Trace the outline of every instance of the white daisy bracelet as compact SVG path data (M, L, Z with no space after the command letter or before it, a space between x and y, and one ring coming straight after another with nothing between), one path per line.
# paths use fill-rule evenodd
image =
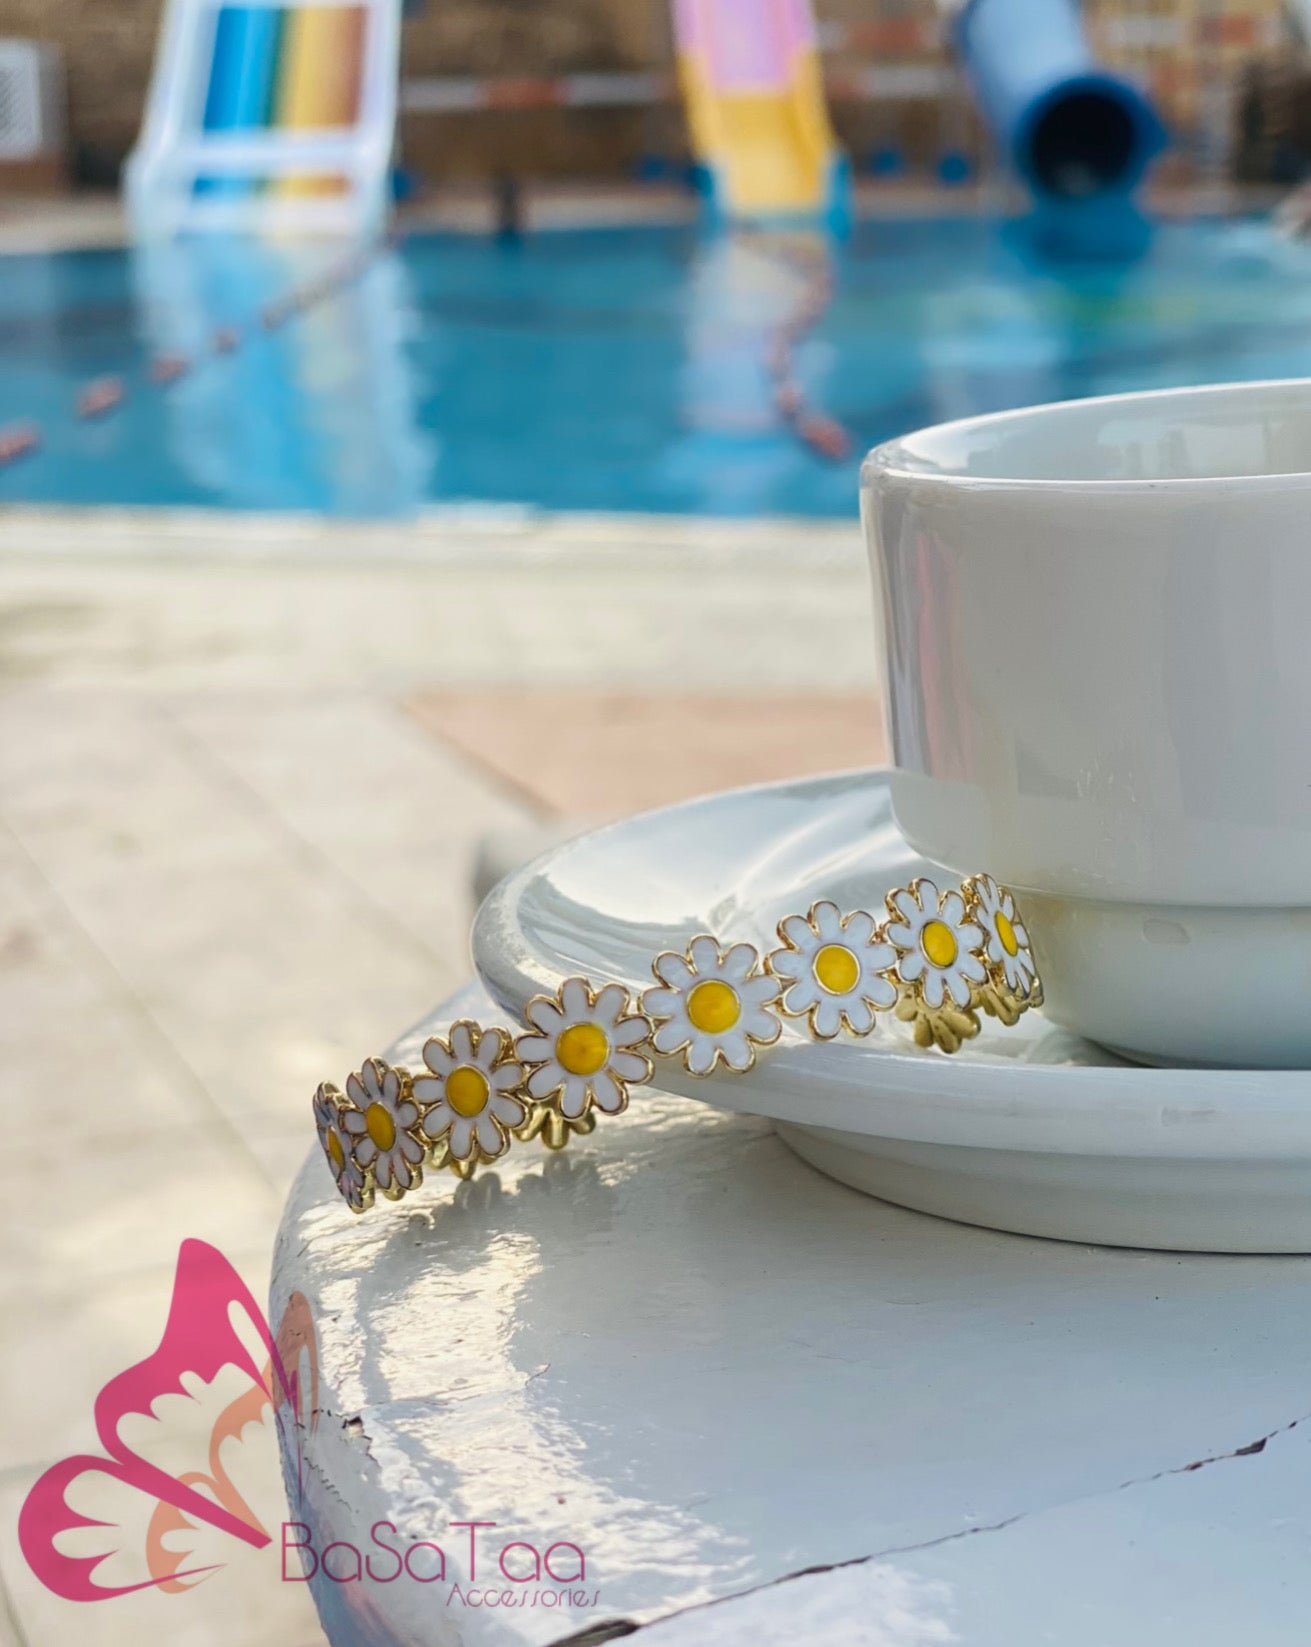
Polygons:
M869 1035L884 1011L911 1025L917 1044L951 1054L980 1031L980 1010L1009 1026L1043 998L1027 930L1011 893L983 874L945 891L923 878L888 893L884 920L863 909L845 913L828 900L779 922L780 946L763 956L753 944L696 936L684 953L664 952L653 959L654 984L635 999L624 985L569 978L553 996L535 996L524 1012L530 1028L513 1038L504 1030L463 1020L423 1044L420 1074L372 1057L339 1088L323 1082L312 1100L319 1139L340 1194L355 1213L369 1209L376 1194L397 1201L422 1183L424 1166L465 1176L505 1155L514 1140L561 1149L572 1135L592 1132L598 1114L620 1114L632 1088L652 1080L655 1056L679 1056L691 1075L750 1070L759 1050L780 1040L784 1019L800 1020L814 1039Z

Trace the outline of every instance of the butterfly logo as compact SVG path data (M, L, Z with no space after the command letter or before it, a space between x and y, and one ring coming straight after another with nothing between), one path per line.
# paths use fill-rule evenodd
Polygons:
M72 1455L49 1468L30 1490L20 1512L18 1532L24 1558L44 1587L71 1602L101 1601L149 1589L182 1594L239 1558L266 1549L287 1512L278 1459L285 1461L287 1497L298 1503L303 1483L302 1441L318 1421L318 1345L308 1301L298 1292L289 1298L276 1333L234 1268L215 1247L189 1239L179 1250L170 1306L160 1345L150 1356L106 1382L94 1405L94 1422L103 1454Z

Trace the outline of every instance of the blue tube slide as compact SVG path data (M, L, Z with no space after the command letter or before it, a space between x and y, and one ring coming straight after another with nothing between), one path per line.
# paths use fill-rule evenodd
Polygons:
M224 6L218 12L213 53L203 119L204 129L209 132L248 130L270 124L277 76L278 50L283 12L275 6ZM197 179L197 193L245 194L257 186L254 179L227 177Z
M1092 59L1082 30L1076 0L965 0L954 22L956 49L981 113L1001 151L1041 205L1130 196L1166 140L1163 126L1144 94L1131 83L1101 69Z

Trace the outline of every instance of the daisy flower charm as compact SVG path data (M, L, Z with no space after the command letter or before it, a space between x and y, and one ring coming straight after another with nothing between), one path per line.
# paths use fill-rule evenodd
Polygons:
M523 1086L524 1068L513 1055L509 1036L500 1028L484 1029L470 1020L454 1023L447 1038L432 1036L424 1045L422 1054L428 1073L413 1079L414 1096L424 1107L421 1127L423 1135L434 1144L447 1143L451 1165L459 1168L497 1159L508 1149L511 1131L525 1122L526 1111L517 1094Z
M528 1096L538 1102L551 1101L566 1119L578 1120L593 1107L607 1114L618 1114L627 1107L629 1087L649 1081L653 1070L651 1059L634 1049L649 1041L652 1027L645 1017L631 1011L628 990L613 982L596 991L582 978L570 978L562 986L555 997L537 996L528 1003L525 1015L535 1031L520 1036L515 1047L516 1056L531 1069L527 1083Z
M963 882L971 917L982 929L985 939L983 956L988 972L988 981L980 992L981 1005L1004 1023L1013 1024L1025 1008L1042 1005L1042 988L1025 925L1011 893L988 875L976 875Z
M772 1009L780 991L777 979L761 971L759 953L751 944L737 943L724 950L712 935L694 937L686 953L663 952L652 964L659 985L644 991L641 1008L657 1025L651 1043L663 1054L682 1053L689 1074L709 1075L720 1062L734 1071L745 1072L754 1065L756 1047L774 1044L781 1034L782 1024Z
M978 1034L979 1022L973 1007L976 987L986 982L987 974L982 955L985 934L968 916L963 895L954 889L943 892L929 879L918 878L908 887L889 892L886 900L890 918L883 926L883 935L898 952L893 973L901 987L896 1016L914 1024L916 1041L923 1046L936 1044L942 1051L955 1052L963 1041Z
M422 1164L426 1150L418 1135L419 1110L410 1093L407 1073L376 1058L365 1059L360 1071L349 1076L346 1083L347 1106L341 1113L355 1161L371 1176L378 1189L389 1199L398 1199L422 1182Z
M896 964L896 951L878 937L875 918L865 910L844 915L831 901L815 902L806 917L787 916L777 928L784 946L766 957L765 966L786 985L778 1008L789 1016L808 1017L812 1034L819 1039L834 1039L843 1027L856 1036L868 1035L875 1026L877 1011L895 1006L898 990L883 974Z
M313 1112L318 1138L340 1194L353 1213L365 1212L373 1202L373 1190L352 1152L352 1144L344 1122L345 1099L340 1090L331 1082L320 1083L313 1100Z

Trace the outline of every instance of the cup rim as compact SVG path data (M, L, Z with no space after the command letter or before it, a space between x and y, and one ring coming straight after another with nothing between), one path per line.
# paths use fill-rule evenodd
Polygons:
M1239 488L1247 491L1311 489L1311 469L1263 473L1122 477L992 475L935 466L928 456L915 453L914 444L962 432L1028 422L1055 413L1150 406L1172 400L1258 400L1274 392L1290 398L1301 392L1311 420L1311 376L1177 386L1054 401L951 420L912 431L872 447L861 464L860 483L863 489L885 479L903 480L923 489L1044 492L1148 495L1157 492L1202 493Z

